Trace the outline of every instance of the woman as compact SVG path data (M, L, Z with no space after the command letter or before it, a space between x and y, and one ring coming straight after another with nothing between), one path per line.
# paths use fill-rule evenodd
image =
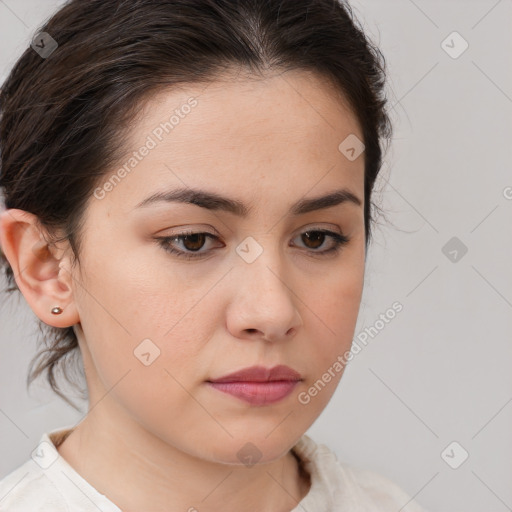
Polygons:
M89 412L78 425L44 433L30 460L0 482L0 502L6 510L202 511L421 511L399 486L378 474L340 463L329 449L304 434L331 399L348 361L363 288L366 252L371 236L373 186L381 165L383 141L390 139L391 127L385 111L384 60L354 20L349 6L330 0L88 0L70 0L47 22L13 69L2 88L0 137L2 154L1 182L6 208L0 219L0 240L6 259L6 274L13 288L18 288L47 330L51 345L30 378L45 372L57 393L54 376L57 363L79 349L87 383Z

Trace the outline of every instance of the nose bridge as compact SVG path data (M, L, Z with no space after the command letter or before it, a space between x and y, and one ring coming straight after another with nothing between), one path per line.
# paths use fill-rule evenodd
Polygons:
M259 241L251 236L247 236L236 248L236 252L238 256L242 261L238 261L241 278L250 280L252 286L260 286L273 288L284 286L282 281L285 268L278 242L274 242L272 236L264 236L258 237Z
M295 308L291 283L290 283L285 261L279 247L278 242L274 242L271 236L261 238L259 243L254 237L248 236L235 248L239 259L237 266L237 281L245 301L251 302L252 306L259 309L267 309L271 313L278 308L282 315L284 307L286 314L293 314L292 310Z

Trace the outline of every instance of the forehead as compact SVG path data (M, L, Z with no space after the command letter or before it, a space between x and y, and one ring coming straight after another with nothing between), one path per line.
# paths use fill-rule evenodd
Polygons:
M361 196L364 179L364 153L354 161L348 160L339 150L340 144L349 136L363 137L358 121L339 92L328 82L314 74L301 71L289 71L262 79L243 76L228 76L209 83L188 85L161 91L147 100L125 139L126 156L120 164L126 163L134 152L139 153L137 160L120 184L108 196L109 201L123 200L127 212L145 196L166 189L187 186L199 186L220 191L225 187L240 197L257 195L258 190L267 196L273 191L283 199L283 191L303 196L321 180L324 186L314 194L343 183ZM139 149L152 146L141 159Z
M148 98L143 107L143 114L133 131L135 141L143 133L148 133L161 123L167 121L175 114L179 117L173 120L172 138L179 141L181 134L189 140L191 136L200 140L232 138L236 140L254 136L272 138L276 133L283 137L289 134L290 138L310 137L319 132L331 131L340 136L346 130L362 139L362 134L357 117L352 111L341 91L325 78L309 71L293 70L270 75L264 78L250 75L230 74L219 76L215 81L202 84L188 84L162 90ZM189 110L186 105L193 97L199 106ZM194 128L193 132L183 127Z

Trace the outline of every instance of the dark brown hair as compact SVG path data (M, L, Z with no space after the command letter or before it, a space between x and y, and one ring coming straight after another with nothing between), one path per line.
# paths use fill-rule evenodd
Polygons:
M389 143L393 128L386 112L385 79L385 60L379 49L368 39L348 4L335 0L69 0L36 33L48 33L58 46L46 57L29 46L18 59L2 86L0 97L0 184L6 207L25 210L34 214L53 242L67 239L73 252L73 263L79 262L81 232L86 204L102 178L126 151L123 142L143 103L154 94L178 84L208 82L236 67L258 76L264 71L309 70L333 84L348 102L359 122L364 136L365 152L365 234L367 247L371 237L372 211L379 206L371 203L372 191L382 163L383 141ZM32 361L27 386L45 370L52 389L67 402L74 406L60 390L55 379L55 370L63 359L64 374L71 384L65 366L69 356L76 355L78 344L73 328L55 328L40 322L40 329L46 346ZM1 253L10 292L17 289L12 269Z

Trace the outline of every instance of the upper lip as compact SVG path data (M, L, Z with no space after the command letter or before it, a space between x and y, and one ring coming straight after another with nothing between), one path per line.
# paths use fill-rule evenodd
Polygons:
M216 379L210 379L209 382L238 382L242 381L261 382L284 380L295 381L302 380L301 374L289 367L284 365L278 365L272 368L268 368L261 366L252 366L232 373Z

